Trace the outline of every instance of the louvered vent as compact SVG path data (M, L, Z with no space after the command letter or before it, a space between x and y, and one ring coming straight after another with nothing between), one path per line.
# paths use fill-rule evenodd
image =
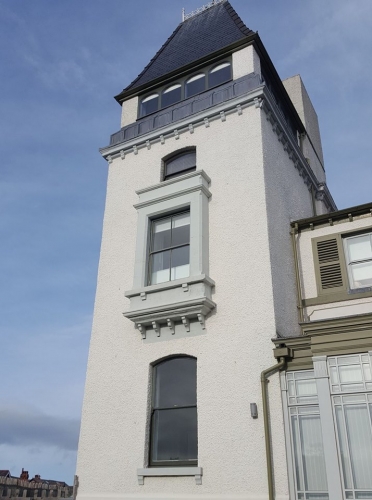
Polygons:
M321 283L322 289L325 289L343 286L342 274L340 264L332 264L324 267L320 267L320 273Z
M331 239L329 240L321 241L317 243L318 258L320 264L327 262L334 261L338 261L339 259L337 240L335 239Z
M333 238L331 239L317 242L317 248L319 267L321 289L324 290L343 287L343 278L342 274L337 238Z

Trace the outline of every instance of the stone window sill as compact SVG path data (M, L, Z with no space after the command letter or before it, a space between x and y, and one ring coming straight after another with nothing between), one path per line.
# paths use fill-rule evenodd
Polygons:
M143 486L145 477L155 477L186 476L194 476L197 485L201 485L202 481L203 469L200 467L159 467L155 468L141 468L137 469L138 484Z

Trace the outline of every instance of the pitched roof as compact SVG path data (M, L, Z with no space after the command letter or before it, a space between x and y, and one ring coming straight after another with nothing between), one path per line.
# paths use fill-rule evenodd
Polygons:
M199 13L187 19L180 24L135 80L122 91L116 98L119 102L126 93L142 86L212 54L246 38L254 34L243 22L227 0L225 0L210 6Z
M10 477L10 471L8 470L0 470L0 475L1 477L5 477L9 475Z

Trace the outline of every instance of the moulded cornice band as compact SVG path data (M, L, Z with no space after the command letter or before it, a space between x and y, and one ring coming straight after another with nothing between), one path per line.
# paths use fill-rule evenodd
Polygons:
M211 180L209 176L205 173L205 171L201 169L202 170L198 170L182 175L176 177L147 187L135 191L137 195L138 195L169 185L180 182L180 180L182 180L198 176L200 175L201 176L206 180L209 185L211 181Z
M143 202L138 203L133 205L134 209L138 209L168 200L180 197L180 196L189 194L195 192L201 191L204 194L209 198L212 196L211 192L203 185L200 185L193 187L179 191L156 198Z

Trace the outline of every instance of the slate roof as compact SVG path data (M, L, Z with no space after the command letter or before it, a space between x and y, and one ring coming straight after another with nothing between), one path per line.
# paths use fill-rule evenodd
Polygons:
M197 61L246 38L254 34L243 22L227 0L225 0L180 23L176 29L135 80L122 91L116 98L119 102L125 94L150 82Z

